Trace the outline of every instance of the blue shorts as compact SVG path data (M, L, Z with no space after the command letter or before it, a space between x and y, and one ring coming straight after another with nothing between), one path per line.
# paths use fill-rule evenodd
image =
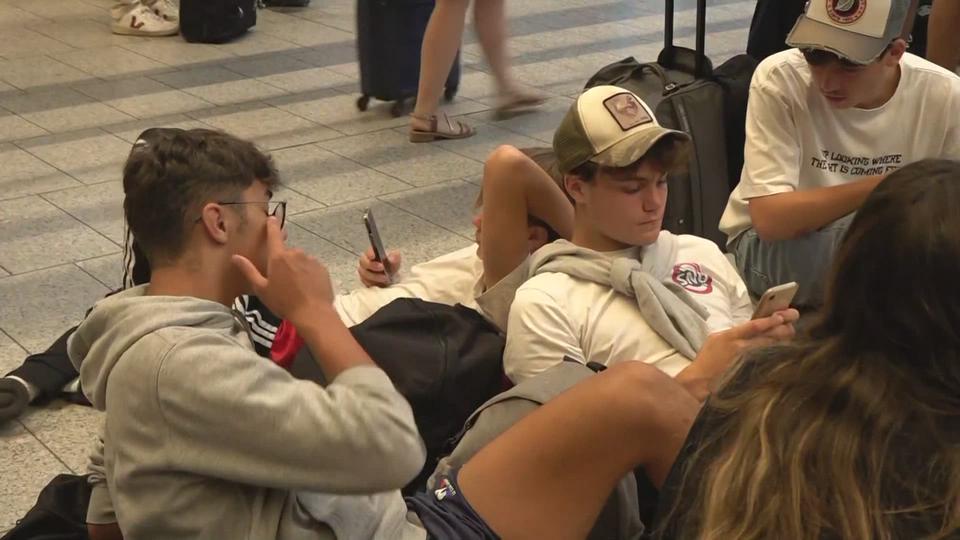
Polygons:
M429 540L499 540L499 538L476 512L465 498L456 480L459 468L440 478L437 489L405 498L409 510L417 514L427 533Z

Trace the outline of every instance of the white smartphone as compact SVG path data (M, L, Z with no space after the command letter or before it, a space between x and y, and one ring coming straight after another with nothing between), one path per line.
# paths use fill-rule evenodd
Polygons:
M371 209L366 209L363 215L363 220L374 255L375 260L383 264L388 278L392 281L391 270L388 266L387 253L382 242L373 213Z
M791 282L772 287L763 294L751 319L756 319L769 317L775 313L789 308L800 286L795 282Z

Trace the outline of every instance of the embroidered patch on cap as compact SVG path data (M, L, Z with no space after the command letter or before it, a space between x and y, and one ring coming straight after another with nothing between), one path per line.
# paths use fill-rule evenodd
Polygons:
M826 0L827 6L827 12L830 18L836 23L845 25L854 23L862 17L866 9L867 0Z
M713 290L713 281L712 277L703 271L699 264L693 263L680 263L674 266L672 277L673 281L691 293L702 294L710 294Z
M627 131L641 125L654 122L652 117L634 95L630 93L624 92L607 98L603 103L606 108L617 122L623 131Z

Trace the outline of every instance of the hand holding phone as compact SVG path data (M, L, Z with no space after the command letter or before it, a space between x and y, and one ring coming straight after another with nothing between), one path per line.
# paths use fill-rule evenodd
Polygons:
M366 209L363 215L363 220L373 252L375 261L379 262L383 265L385 273L389 281L392 283L392 277L393 269L390 268L388 256L379 233L373 213L371 209Z
M757 319L769 317L775 313L789 308L800 286L795 282L790 282L773 287L764 292L751 319Z

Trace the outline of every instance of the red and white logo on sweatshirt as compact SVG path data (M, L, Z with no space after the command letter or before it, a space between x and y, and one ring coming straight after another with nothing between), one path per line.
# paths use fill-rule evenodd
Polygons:
M700 294L710 294L713 290L713 281L712 277L703 271L699 264L693 263L680 263L674 266L672 277L673 281L691 293Z

